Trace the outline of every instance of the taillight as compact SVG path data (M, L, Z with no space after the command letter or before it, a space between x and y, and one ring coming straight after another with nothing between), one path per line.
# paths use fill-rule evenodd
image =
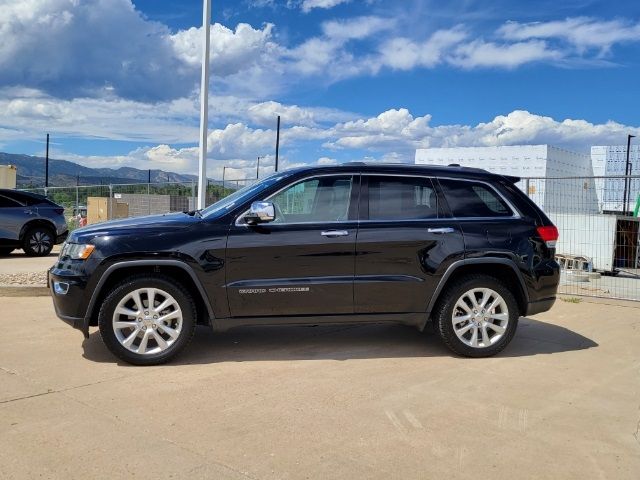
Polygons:
M538 226L537 229L538 234L549 248L555 248L559 235L558 229L553 225L549 225L547 226Z
M54 208L53 210L55 214L62 215L64 212L64 208Z

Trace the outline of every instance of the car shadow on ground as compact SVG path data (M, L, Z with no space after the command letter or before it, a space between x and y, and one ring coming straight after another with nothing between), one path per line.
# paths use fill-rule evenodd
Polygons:
M223 332L213 332L207 327L198 327L191 343L172 364L203 364L223 362L307 360L347 360L352 359L454 356L433 333L420 333L414 328L400 325L381 324L377 325L353 325L305 327L283 326L257 327L243 327ZM593 348L599 346L596 342L564 327L523 317L520 321L518 330L511 344L498 356L515 357L559 353ZM116 363L117 359L107 350L96 331L83 341L84 357L91 361Z

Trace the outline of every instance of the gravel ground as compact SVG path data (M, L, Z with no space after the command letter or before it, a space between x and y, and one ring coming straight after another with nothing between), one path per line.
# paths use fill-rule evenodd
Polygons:
M37 285L39 286L46 285L46 272L23 272L19 273L10 273L0 274L0 285Z

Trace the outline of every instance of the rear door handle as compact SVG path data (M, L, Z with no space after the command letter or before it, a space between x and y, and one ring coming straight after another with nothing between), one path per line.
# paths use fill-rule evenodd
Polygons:
M439 228L428 228L428 232L431 233L443 234L448 233L453 233L454 229L450 227L441 227Z
M345 230L331 230L327 231L322 231L320 235L331 238L334 237L348 236L349 232Z

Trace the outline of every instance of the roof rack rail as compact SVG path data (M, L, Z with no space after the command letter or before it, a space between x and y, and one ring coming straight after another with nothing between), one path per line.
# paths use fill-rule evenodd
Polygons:
M351 161L343 163L339 164L341 165L348 166L363 166L368 165L364 162L360 161Z

